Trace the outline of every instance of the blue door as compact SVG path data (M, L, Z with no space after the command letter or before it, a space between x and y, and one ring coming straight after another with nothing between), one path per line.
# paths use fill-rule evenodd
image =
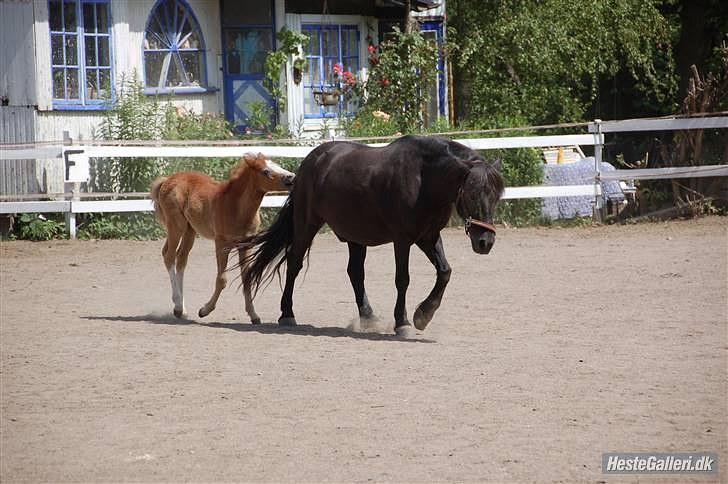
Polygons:
M273 122L276 110L274 100L264 86L265 79L264 72L265 59L268 52L274 49L274 27L273 2L269 0L247 0L243 2L236 0L222 0L221 9L223 44L223 62L225 117L233 123L237 133L245 132L250 126L250 116L267 107Z
M445 71L444 60L442 52L443 32L443 26L441 21L428 21L422 23L421 32L426 39L429 39L436 43L438 50L437 70L438 72L436 82L432 85L427 87L430 92L430 101L426 111L426 124L429 125L436 120L438 116L445 116L447 112L446 109L446 99L445 95L446 91Z

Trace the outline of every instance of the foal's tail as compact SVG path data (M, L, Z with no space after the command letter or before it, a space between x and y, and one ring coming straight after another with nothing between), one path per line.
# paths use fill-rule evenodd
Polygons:
M281 266L285 263L288 252L293 243L294 237L294 217L293 198L291 194L281 209L273 223L268 229L249 238L238 245L239 248L248 250L248 254L241 263L246 269L243 275L243 284L249 286L255 295L261 286L269 282L276 273L280 279Z
M159 204L159 194L161 186L168 178L163 176L155 179L152 183L150 187L150 195L153 202L154 210L156 216L162 225L165 225L164 220L164 215L160 209Z

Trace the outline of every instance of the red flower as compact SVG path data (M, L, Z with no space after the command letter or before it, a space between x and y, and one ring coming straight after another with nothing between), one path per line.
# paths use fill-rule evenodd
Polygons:
M380 81L380 84L385 87L389 86L390 85L390 81L389 80L385 78Z
M343 67L341 64L337 63L335 63L332 69L334 76L336 76L340 75L343 71Z
M368 51L371 55L372 54L375 52L376 48L373 44L369 44L368 47Z
M343 78L344 82L350 86L352 86L356 84L356 77L349 71L345 71L343 74Z

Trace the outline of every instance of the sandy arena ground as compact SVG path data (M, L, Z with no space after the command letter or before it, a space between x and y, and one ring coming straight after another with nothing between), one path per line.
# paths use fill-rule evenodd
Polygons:
M503 229L490 256L472 254L462 230L448 229L442 234L453 274L442 305L429 328L414 341L399 340L390 334L360 333L347 329L356 313L346 271L346 246L327 233L316 238L306 278L299 278L294 304L300 328L285 332L276 326L280 291L274 282L256 301L265 325L251 326L245 318L236 282L226 290L212 315L180 323L171 316L170 285L160 257L162 241L2 242L0 481L34 481L296 481L548 481L613 482L636 479L601 474L601 453L613 451L709 451L719 453L721 474L694 479L699 482L727 480L727 308L728 218L708 218L696 221L570 229ZM372 306L391 332L394 297L394 265L391 245L370 249L367 261L367 287ZM197 240L186 276L186 307L193 316L210 295L214 276L212 244ZM409 314L434 284L434 270L416 248L412 250Z

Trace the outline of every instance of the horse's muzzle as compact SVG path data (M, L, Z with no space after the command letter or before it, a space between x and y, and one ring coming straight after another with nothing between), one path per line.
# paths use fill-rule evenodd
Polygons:
M469 235L471 242L472 250L479 254L488 254L494 245L495 239L495 233L479 227L474 227L469 230Z
M293 187L295 180L295 174L291 174L286 176L283 181L284 187L285 185L288 189L289 188Z

